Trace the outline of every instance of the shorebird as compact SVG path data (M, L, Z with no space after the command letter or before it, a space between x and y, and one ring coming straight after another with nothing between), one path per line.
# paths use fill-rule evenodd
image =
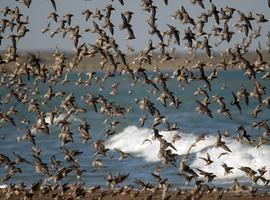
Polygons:
M263 23L268 22L268 19L265 19L265 16L262 14L258 14L257 12L256 14L259 18L257 22L258 23Z
M107 182L107 183L110 187L112 190L115 186L116 185L123 182L124 181L128 178L129 174L118 174L118 176L114 176L114 178L111 174L110 172L107 177L104 177L104 178Z
M165 187L167 186L165 186L168 179L166 178L163 179L158 173L151 173L151 174L156 180L159 184L159 188L163 189Z
M200 87L194 92L195 97L196 96L199 95L203 95L207 98L209 98L209 96L206 90L205 90Z
M57 11L55 0L50 0L51 4L52 4L53 8L55 11L56 13Z
M26 163L30 165L34 165L33 164L24 158L22 157L18 154L14 152L12 152L13 154L16 158L15 163L19 164L22 163Z
M172 144L168 142L164 139L162 138L163 136L159 134L158 130L155 128L153 128L154 134L153 138L154 140L157 139L160 143L160 150L163 151L164 151L169 147L175 150L176 152L177 150Z
M236 95L239 100L244 99L244 101L248 107L249 103L249 97L250 95L247 91L246 87L242 85L239 92L238 91Z
M208 104L203 103L205 102L201 102L197 100L195 101L199 104L196 108L196 111L201 114L204 114L211 118L213 118L211 111L208 107Z
M126 17L122 12L121 14L122 20L123 21L121 26L120 24L120 29L127 29L128 31L129 36L128 36L127 40L135 39L135 36L133 31L131 27L132 27L132 26Z
M193 175L188 175L184 173L178 173L180 174L176 174L182 177L184 177L185 181L186 181L185 184L188 185L189 185L189 184L192 180L193 179L196 177Z
M195 177L198 177L198 174L186 164L184 160L182 160L181 162L180 160L179 170L180 174L183 173L187 173Z
M198 4L201 8L205 9L205 7L203 3L203 0L191 0L191 3L194 4Z
M89 19L93 13L93 11L92 13L89 9L85 9L87 10L82 11L82 15L85 15L85 20L88 21Z
M225 171L224 174L225 175L227 175L234 172L230 171L235 168L231 167L228 167L226 163L223 162L221 166L223 167Z
M207 158L201 157L197 157L205 161L206 162L206 166L209 165L210 165L215 161L211 160L209 153L207 153Z
M70 130L70 125L63 125L60 131L60 133L58 137L61 139L62 143L62 145L69 143L74 141L73 137L73 133Z
M216 176L216 175L211 172L207 172L197 168L197 169L199 172L199 174L203 175L207 180L208 183L212 181Z
M208 56L208 57L212 57L212 53L211 50L212 46L210 44L209 46L208 38L209 36L208 35L204 37L203 47L205 50L205 51Z
M177 28L171 25L167 24L167 25L169 28L170 29L167 34L170 35L174 36L175 39L178 45L180 45L180 39L179 35L181 33L176 29Z
M162 43L164 41L163 38L163 37L159 29L157 28L156 24L155 24L150 21L151 22L147 21L148 25L150 26L151 30L149 30L149 34L152 34L150 35L156 34Z
M98 140L94 142L93 145L95 149L94 157L95 156L96 156L100 154L101 155L106 156L106 152L110 150L108 149L106 149L104 144L103 142L105 141L99 140Z
M59 16L56 12L52 12L48 14L50 15L47 16L48 19L52 18L55 22L58 22L58 18Z
M85 143L90 139L91 139L90 133L89 132L90 126L87 122L83 122L78 128L78 130L80 134L83 141L83 143Z
M103 163L101 159L97 158L92 161L92 166L94 169L94 171L92 172L94 172L99 169L103 167Z
M214 147L219 148L220 147L224 149L225 151L230 152L232 151L228 148L228 147L225 142L221 140L222 138L222 137L219 131L218 130L217 136L217 140L215 144L214 143Z
M220 13L217 9L215 5L212 3L211 6L211 10L209 10L208 15L210 16L214 15L214 18L217 24L219 24L219 13Z
M136 184L142 187L141 191L143 191L150 190L150 191L154 189L154 185L149 183L145 183L144 181L137 179L133 182Z
M95 19L97 18L99 21L105 16L102 14L100 9L96 8L95 13L94 12L92 18Z
M63 15L63 19L67 22L70 27L71 24L71 18L75 16L74 15L70 13L65 13L67 14Z
M78 167L78 165L77 161L76 156L83 154L83 152L78 150L69 150L64 146L62 145L60 148L64 156L64 159L71 163L72 164L77 165Z
M34 145L36 145L35 136L36 135L32 135L31 131L27 126L26 129L26 134L22 136L17 137L17 141L20 142L22 140L28 140Z
M12 117L8 114L4 112L0 112L0 116L1 122L5 122L10 124L14 126L16 126L16 124L13 118L14 117Z
M128 156L133 157L131 154L124 152L122 150L115 148L113 149L118 152L120 156L118 160L119 160L119 161L124 159L128 157Z
M234 98L232 102L231 100L231 105L235 105L238 109L241 115L242 112L242 109L240 105L240 101L239 100L234 92L232 92L233 98Z

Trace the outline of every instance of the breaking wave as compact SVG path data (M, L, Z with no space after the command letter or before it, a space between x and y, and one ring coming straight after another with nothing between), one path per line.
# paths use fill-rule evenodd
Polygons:
M270 150L270 145L264 145L257 149L253 146L240 143L231 138L225 138L223 139L228 145L232 152L218 158L221 153L226 152L221 148L216 148L212 145L216 143L216 136L212 135L207 135L205 140L198 142L195 147L192 148L191 153L190 166L193 168L198 168L205 171L215 173L217 179L226 179L230 180L236 178L240 178L246 176L239 168L242 166L247 166L251 168L255 171L265 166L268 171L264 177L268 179L270 178L269 174L270 158L269 160ZM146 162L158 162L159 141L155 140L151 140L153 133L152 129L143 128L139 128L135 126L128 126L120 133L110 138L106 143L106 147L111 149L118 148L125 152L130 153L137 157L143 158ZM191 134L179 132L181 139L176 141L174 144L177 150L173 152L181 156L186 154L187 151L191 144L195 142L198 135L191 133ZM167 131L159 131L167 141L171 142L175 132ZM205 157L208 152L214 162L210 165L206 166L204 161L198 157ZM223 167L221 166L224 161L229 167L233 167L232 173L225 175ZM145 139L150 139L151 143L149 140L144 142Z

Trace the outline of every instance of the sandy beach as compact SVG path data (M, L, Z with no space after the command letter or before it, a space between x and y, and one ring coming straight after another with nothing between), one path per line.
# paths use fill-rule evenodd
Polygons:
M270 199L270 194L266 192L264 193L256 193L244 192L237 194L231 191L219 192L221 191L216 192L216 191L211 192L202 190L196 194L195 194L194 190L190 191L175 191L175 190L166 192L166 195L162 195L162 191L142 191L127 189L123 189L107 190L102 189L100 190L96 190L86 189L82 192L76 196L74 191L68 190L64 192L58 190L52 191L46 191L45 189L41 191L27 193L28 199L50 200L51 199L102 199L106 200L113 199L125 200L130 199L169 199L173 200L180 199L190 199L213 200L217 199L230 200L234 199L245 200L266 200ZM0 199L7 199L18 200L25 196L25 193L21 192L15 192L8 193L3 188L0 192Z
M177 52L173 54L173 59L166 61L162 62L160 61L164 58L159 55L159 53L155 53L152 55L151 64L143 63L142 67L149 71L157 70L164 71L173 71L179 68L183 67L187 68L191 68L199 62L206 63L205 68L214 69L224 58L227 63L232 59L230 55L225 52L217 52L215 57L210 58L205 56L205 53L201 52L196 54L195 56L191 54L182 52ZM105 64L105 68L101 69L101 64L103 60L101 56L88 57L86 56L81 59L75 66L73 60L74 56L72 52L67 52L63 51L66 58L65 62L66 64L65 71L82 72L105 71L105 72L111 69L111 65ZM41 63L45 64L48 70L52 69L52 65L54 65L55 59L53 56L54 52L53 50L51 51L40 51L39 54ZM139 54L135 52L133 53L127 53L126 59L129 66L131 70L137 69L140 65L136 60ZM3 65L0 64L0 69L5 69L13 71L17 68L16 62L13 62ZM27 62L29 58L29 54L27 51L19 52L19 63ZM251 62L255 61L257 56L255 52L247 52L244 57ZM270 57L266 56L269 54L267 51L261 51L262 55L265 59L266 63L270 61ZM242 69L237 65L228 65L227 70L237 70ZM120 64L117 71L119 71L124 67ZM120 59L116 57L115 61L120 63ZM3 57L4 52L0 53Z

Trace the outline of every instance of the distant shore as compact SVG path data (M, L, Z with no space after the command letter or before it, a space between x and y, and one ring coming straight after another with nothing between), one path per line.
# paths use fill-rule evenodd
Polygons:
M189 68L195 65L199 62L202 62L206 64L205 68L214 68L224 59L228 64L231 60L231 56L225 52L217 52L214 57L210 58L203 52L196 53L195 56L190 54L177 52L171 55L173 59L166 61L162 61L163 57L158 54L153 54L151 60L151 64L143 63L141 66L147 70L151 71L154 70L169 71L173 71L180 67L186 66L185 67ZM88 72L99 71L103 70L105 71L112 69L111 65L106 63L104 69L101 69L101 64L102 60L101 56L97 56L91 57L84 56L79 63L72 67L69 66L72 60L73 56L73 52L64 52L66 59L66 71L83 72ZM53 58L54 51L42 51L38 52L30 52L39 55L41 64L46 64L49 69L54 62L54 56ZM138 53L130 53L126 55L126 59L130 69L135 69L139 67L139 65L136 61L136 57L138 56ZM255 52L249 52L244 55L245 58L251 62L255 61L257 56ZM18 52L20 56L20 63L25 62L27 63L28 51ZM16 67L16 63L12 62L8 64L4 64L0 65L0 69L6 68L7 69L14 70ZM268 62L268 66L270 67L270 59L268 51L262 51L262 55L264 59L264 61ZM237 66L232 66L228 65L227 70L238 70L241 69ZM118 70L124 67L122 64L119 64ZM3 52L0 52L2 59L4 58ZM119 58L115 58L116 62L120 62Z

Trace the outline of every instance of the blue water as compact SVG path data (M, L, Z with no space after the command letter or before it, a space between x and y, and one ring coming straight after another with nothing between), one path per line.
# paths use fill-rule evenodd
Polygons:
M82 155L77 156L78 162L82 170L86 170L79 179L72 172L60 182L71 182L80 181L89 186L97 185L106 186L105 176L110 172L114 175L121 173L129 173L129 178L123 183L134 185L134 179L140 179L154 183L154 179L150 174L159 164L162 168L160 174L168 179L169 183L176 187L185 187L185 180L177 175L178 169L171 165L165 165L156 159L157 145L150 146L145 149L140 150L141 144L134 143L133 139L141 137L142 141L152 135L152 116L145 110L141 110L135 100L148 97L162 115L166 116L170 123L176 122L183 140L192 143L198 134L207 132L210 136L207 140L210 145L203 149L191 153L190 166L205 168L203 161L198 162L197 156L205 156L207 151L213 154L218 150L212 147L217 131L230 131L231 137L227 140L238 153L234 158L236 163L231 164L237 166L246 165L246 161L251 161L251 168L261 167L266 166L269 171L270 159L263 160L264 156L270 154L270 145L266 144L258 149L238 143L232 137L236 136L235 129L242 124L256 142L257 138L263 131L262 129L255 129L250 126L253 121L258 121L269 118L269 109L263 104L263 112L259 113L255 120L250 113L259 103L254 97L250 97L249 107L241 100L242 114L240 114L236 107L229 104L233 98L231 92L236 92L240 90L241 85L246 86L248 93L254 89L253 81L248 79L241 71L220 71L218 78L211 81L212 91L207 90L210 97L215 94L223 96L232 116L232 120L216 112L219 106L216 102L208 106L212 111L213 119L195 112L197 105L196 100L203 100L202 96L193 96L198 87L203 87L204 82L197 80L187 84L177 81L172 72L164 72L168 77L167 86L182 103L177 110L174 106L163 107L160 102L156 101L162 89L160 85L156 83L160 90L154 94L149 92L154 87L144 84L140 78L136 83L129 75L118 75L106 79L101 89L95 78L89 86L74 84L78 77L78 73L68 73L69 82L64 86L60 84L62 76L53 87L53 93L60 91L66 92L65 97L72 92L75 97L76 105L80 108L88 109L86 113L73 114L70 119L74 142L65 145L66 149L83 151ZM18 113L13 116L16 123L16 128L8 123L1 123L0 134L6 138L0 140L0 153L6 155L14 162L15 157L11 152L16 152L26 159L33 163L35 161L32 155L32 143L28 141L17 142L17 138L25 133L25 127L32 129L32 125L36 122L36 114L27 112L27 104L22 105L13 97L9 103L0 105L1 111L6 111L15 104ZM42 150L41 155L42 161L48 164L49 169L53 172L50 160L52 154L66 166L70 165L65 159L60 149L61 141L58 137L61 129L55 124L49 126L51 134L35 133L37 146ZM102 95L110 102L116 103L122 107L132 109L123 117L109 117L101 113L99 104L97 114L92 107L85 104L81 97L87 94ZM29 99L35 98L39 102L41 111L48 112L60 105L63 97L54 97L48 103L44 103L43 96L51 83L38 81L39 95L32 96L31 92L35 87L33 78L21 77L25 86L10 86L15 91L24 88L29 95ZM6 182L0 181L0 184L22 181L29 184L46 177L42 174L36 174L34 166L24 163L16 165L22 169L23 173L18 173ZM95 171L92 165L94 149L92 143L97 140L104 140L108 148L113 148L104 156L96 156L103 161L103 167ZM242 181L250 182L237 168L233 169L234 174L224 177L221 166L216 166L205 169L217 170L219 177L213 183L226 184L236 178ZM83 121L87 121L90 125L91 140L83 144L77 129ZM133 156L120 161L118 159L118 153L112 149L116 146L133 154ZM121 121L114 129L116 134L107 138L105 133L109 128L108 123L114 120ZM269 96L270 80L260 80L262 74L258 74L257 80L267 88L263 99ZM119 82L118 95L110 95L111 87L115 82ZM1 84L1 103L8 92L7 84ZM138 119L146 114L150 116L143 127L147 129L141 128ZM4 177L8 170L0 164L0 176ZM30 124L24 124L19 121L23 118L29 119ZM129 145L138 148L136 152L125 147ZM158 73L150 72L147 76L155 77ZM183 154L179 153L179 157L176 164L178 166ZM81 72L82 80L86 80L87 75ZM104 74L98 73L94 76L102 78ZM259 154L263 154L261 158L254 164ZM144 129L148 133L144 135L139 135ZM1 76L8 82L8 77L2 74ZM164 130L163 125L159 125L159 130ZM113 139L118 136L117 144ZM184 151L183 146L176 146ZM247 154L245 154L244 148L247 148ZM212 71L205 71L209 75ZM173 135L167 131L166 135Z

